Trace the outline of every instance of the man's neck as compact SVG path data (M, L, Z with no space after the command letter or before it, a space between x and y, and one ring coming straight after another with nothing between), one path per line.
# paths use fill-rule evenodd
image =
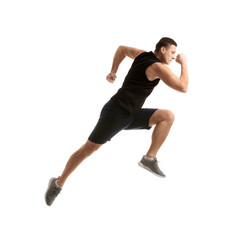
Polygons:
M158 53L154 52L155 56L159 59L162 64L163 62L162 56Z

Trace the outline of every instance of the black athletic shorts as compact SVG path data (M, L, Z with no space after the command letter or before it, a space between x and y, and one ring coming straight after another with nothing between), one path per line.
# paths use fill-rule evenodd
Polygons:
M105 104L101 111L99 120L94 129L90 135L88 139L93 142L99 144L103 144L111 140L112 137L122 130L141 129L150 129L149 124L149 119L157 109L145 108L140 109L135 115L130 115L128 111L115 103L111 100Z

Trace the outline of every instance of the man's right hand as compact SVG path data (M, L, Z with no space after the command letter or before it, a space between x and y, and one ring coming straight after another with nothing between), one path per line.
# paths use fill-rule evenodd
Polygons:
M116 77L116 73L109 73L106 78L108 82L113 83L114 83L115 80L117 76Z

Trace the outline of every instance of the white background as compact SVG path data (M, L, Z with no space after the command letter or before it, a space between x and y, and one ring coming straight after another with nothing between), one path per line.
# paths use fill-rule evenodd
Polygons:
M82 239L86 240L101 239L107 240L130 239L162 239L166 240L179 239L188 240L195 239L239 239L238 224L239 219L238 168L239 155L237 149L239 129L238 124L238 45L239 37L237 33L239 17L237 1L178 1L174 0L170 1L123 1L62 1L58 0L20 1L2 0L0 4L0 98L1 115L0 122L0 173L1 195L0 201L1 239ZM182 94L170 89L161 82L148 99L144 106L170 109L175 113L176 119L169 136L158 155L160 166L167 175L167 179L160 179L138 167L137 163L148 148L152 131L123 131L81 165L72 175L66 183L62 192L51 207L45 206L44 195L49 179L60 175L70 155L84 143L96 123L102 106L120 87L132 61L126 58L118 71L117 83L111 85L104 79L110 71L114 52L119 45L126 45L151 51L162 36L170 36L178 42L178 53L182 52L187 55L190 78L190 86L187 94ZM178 64L172 63L171 69L179 75L180 69Z

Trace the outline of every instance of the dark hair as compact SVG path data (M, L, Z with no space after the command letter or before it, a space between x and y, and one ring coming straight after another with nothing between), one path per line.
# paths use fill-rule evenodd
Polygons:
M156 52L160 51L161 47L166 47L166 48L170 45L175 45L177 48L177 44L173 39L166 37L161 38L160 40L156 45L155 50Z

